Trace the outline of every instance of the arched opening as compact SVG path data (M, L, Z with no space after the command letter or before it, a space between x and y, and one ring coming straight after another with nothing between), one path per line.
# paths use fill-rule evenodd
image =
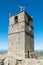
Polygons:
M15 23L18 23L18 16L15 16Z

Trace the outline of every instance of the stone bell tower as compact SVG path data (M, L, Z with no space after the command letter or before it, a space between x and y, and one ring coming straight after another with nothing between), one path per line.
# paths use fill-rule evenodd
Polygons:
M29 57L29 53L35 52L34 51L34 38L33 31L32 20L31 16L26 13L25 11L22 11L17 14L13 15L10 16L9 21L9 26L8 39L8 52L12 54L13 55L23 58L28 58Z

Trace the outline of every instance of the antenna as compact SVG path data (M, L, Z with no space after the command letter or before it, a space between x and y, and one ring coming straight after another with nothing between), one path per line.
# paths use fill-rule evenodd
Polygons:
M11 15L11 13L9 13L9 18Z
M25 7L24 6L20 6L19 4L20 11L24 11L25 9Z
M23 11L25 11L25 7L23 7Z
M30 17L33 18L33 16Z

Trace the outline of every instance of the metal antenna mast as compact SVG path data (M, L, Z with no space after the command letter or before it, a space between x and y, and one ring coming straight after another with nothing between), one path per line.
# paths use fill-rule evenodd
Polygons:
M25 7L23 6L19 6L20 10L20 11L24 11L25 9Z
M9 18L11 15L11 13L9 13Z

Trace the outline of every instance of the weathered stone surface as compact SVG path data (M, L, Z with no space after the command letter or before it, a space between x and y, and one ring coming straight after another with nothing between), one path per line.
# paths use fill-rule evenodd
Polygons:
M22 58L25 58L28 57L28 50L30 52L34 52L34 37L33 39L31 35L30 35L32 32L32 30L30 34L29 32L28 26L30 25L28 25L29 23L28 24L29 20L32 20L31 19L31 17L29 16L23 11L24 12L20 12L19 14L14 15L10 17L10 19L9 23L10 21L9 26L9 30L8 35L9 33L8 38L8 44L9 48L8 46L8 52ZM18 23L17 21L15 24L16 19L15 21L15 16L17 16ZM31 28L31 27L30 26L30 28ZM25 57L25 56L26 56L27 57ZM30 18L30 19L29 19L29 18Z
M10 58L6 58L4 61L4 65L16 65L16 59L12 58L14 57L8 57Z
M9 35L9 53L23 57L25 52L25 48L24 50L25 46L24 48L25 44L24 45L25 41L25 32L21 32L23 33L20 33Z
M8 65L9 62L9 65L43 65L43 60L39 59L17 59L11 58L7 58L6 60L5 58L4 65Z
M34 44L34 39L28 35L26 33L25 35L25 53L27 53L25 56L28 57L28 52L28 50L30 54L31 53L34 51L34 46L33 42Z
M14 15L9 18L9 25L15 24L15 16L18 16L18 22L20 22L24 21L24 12L21 12L21 13Z
M20 31L25 31L25 22L20 22L22 23L18 23L14 25L9 26L9 34L13 33L22 32Z

